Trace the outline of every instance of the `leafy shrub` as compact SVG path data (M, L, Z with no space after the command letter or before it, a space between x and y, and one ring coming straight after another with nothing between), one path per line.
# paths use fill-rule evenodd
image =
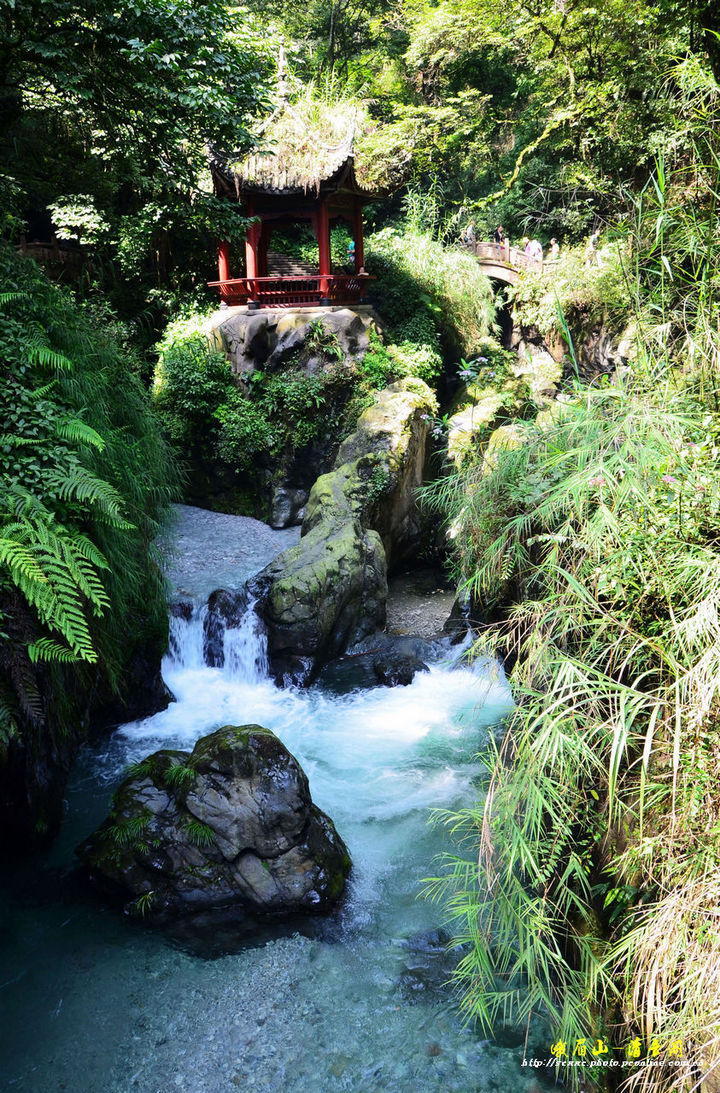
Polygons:
M613 243L602 247L596 261L589 262L584 248L580 247L565 250L556 265L535 273L526 273L508 293L524 325L536 327L539 332L546 335L562 327L561 315L573 327L579 320L604 321L613 329L620 330L629 318L631 300L627 282L627 270L623 270L623 249L620 243Z
M380 314L390 326L392 335L411 316L427 328L428 319L434 322L436 333L440 327L464 356L475 352L483 337L487 336L494 319L493 291L490 283L473 257L462 251L445 248L428 234L408 231L402 234L390 227L368 237L366 247L368 272L378 277L373 293Z
M231 367L223 353L210 347L203 329L203 315L198 314L170 323L159 345L159 358L153 385L153 397L155 409L163 424L169 438L182 450L209 457L214 447L216 433L212 424L217 412L235 390Z
M220 425L216 447L217 454L221 460L241 470L250 470L256 457L272 445L273 437L271 428L262 409L249 399L241 395L239 391L234 391L228 400L218 407L214 414L214 418Z
M159 347L160 353L153 386L154 406L168 436L193 472L199 470L205 477L202 490L215 475L251 475L258 467L322 438L340 440L346 413L344 407L359 381L354 365L346 364L336 336L318 323L311 323L304 354L321 359L321 370L310 375L296 359L281 371L269 375L256 370L246 377L247 394L241 390L224 355L211 346L203 330L204 316L196 313L170 324Z
M599 1016L606 999L624 994L623 1011L659 1038L682 1035L686 1052L702 1067L706 1029L717 1028L720 942L712 924L717 888L714 876L720 852L720 818L717 797L696 770L718 746L716 605L720 589L720 558L717 534L720 504L712 486L720 460L720 426L672 374L653 372L623 384L579 390L541 427L525 425L523 442L435 488L449 503L462 574L477 599L490 608L507 607L491 631L493 646L518 652L518 665L512 676L518 705L501 750L488 757L488 802L442 818L481 851L469 862L456 858L431 890L450 899L460 938L474 941L458 967L466 1011L490 1028L500 1016L523 1022L530 1012L546 1016L559 1039L609 1035ZM689 962L704 973L696 980L683 972Z
M399 363L391 354L388 347L384 344L376 331L371 330L369 337L370 348L358 365L361 376L370 389L380 389L401 376Z

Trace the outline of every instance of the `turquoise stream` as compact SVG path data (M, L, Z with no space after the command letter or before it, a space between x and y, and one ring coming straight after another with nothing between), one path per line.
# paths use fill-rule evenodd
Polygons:
M478 769L474 757L511 705L501 670L491 664L471 669L447 656L407 687L331 692L280 690L265 677L263 644L250 620L225 635L227 666L221 671L202 664L199 610L189 623L173 619L174 641L163 674L176 699L164 713L120 727L110 739L83 751L69 788L67 822L51 854L16 871L5 884L0 962L0 1017L3 1041L0 1087L30 1093L133 1093L256 1091L260 1093L374 1093L467 1093L495 1090L529 1093L537 1079L521 1067L522 1043L495 1045L462 1026L454 1015L447 985L448 959L429 933L442 924L442 910L418 897L424 877L434 872L434 855L452 847L445 833L427 822L430 807L456 807L473 800ZM255 722L273 729L305 767L315 802L332 817L350 849L354 865L346 900L328 921L299 920L241 937L228 926L210 926L201 947L130 922L87 889L73 870L73 846L105 816L110 794L126 765L162 745L190 749L199 736L221 725Z

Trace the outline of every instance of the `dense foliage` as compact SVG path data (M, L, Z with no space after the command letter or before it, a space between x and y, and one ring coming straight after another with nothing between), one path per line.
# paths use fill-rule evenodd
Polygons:
M188 290L202 278L216 232L239 239L245 229L238 208L213 198L207 168L207 145L240 154L251 144L248 121L265 107L267 59L245 19L234 17L226 0L211 0L200 5L184 0L138 0L120 6L101 0L18 0L0 4L0 145L4 165L0 190L5 229L27 230L30 238L48 242L52 232L85 255L83 279L101 283L130 314L144 310L142 305L166 303L177 289Z
M250 0L251 10L271 11L294 42L294 65L301 76L332 88L336 96L355 96L362 135L359 146L375 186L409 185L435 198L436 227L452 237L473 213L483 234L502 222L516 239L527 232L572 242L620 211L619 187L645 181L657 154L680 159L689 148L682 118L682 90L672 70L678 58L708 56L719 71L718 16L713 6L689 0L636 0L598 4L485 0L362 0L355 4L317 2L300 7L288 0Z
M457 972L465 1011L490 1030L500 1022L545 1017L560 1042L595 1037L682 1041L694 1082L718 1066L720 947L718 940L718 612L719 289L718 6L691 0L308 0L207 1L0 0L0 210L4 238L57 239L68 245L55 272L92 302L79 305L10 252L0 251L4 430L0 443L0 658L0 754L40 737L50 702L121 684L135 638L163 629L162 595L150 545L174 478L139 379L138 330L153 343L160 310L188 315L187 296L205 295L216 234L240 243L246 226L237 206L212 197L206 166L207 143L240 158L264 131L276 43L285 35L292 101L337 143L332 117L353 118L359 179L390 198L368 209L367 265L384 330L361 361L349 361L319 324L300 353L277 370L234 377L223 353L209 346L197 314L171 323L161 343L152 401L165 433L189 469L193 499L252 510L274 475L319 445L336 445L377 389L406 374L437 384L460 357L486 356L483 376L503 371L484 348L494 309L490 289L471 257L452 245L472 215L481 238L503 221L510 236L560 237L562 257L553 270L525 277L510 295L519 322L567 350L567 386L551 409L513 425L514 450L483 452L484 434L470 435L461 471L443 478L435 497L451 517L458 573L489 621L484 645L509 653L518 706L476 806L444 818L469 849L430 888L447 902L465 949ZM624 335L625 366L582 386L572 339L586 327ZM687 1070L658 1067L635 1071L632 1080L662 1090L688 1086ZM276 249L314 263L318 249L307 233L277 232ZM348 230L333 229L335 267L347 264ZM498 403L508 418L519 403L496 374ZM106 294L133 320L133 341L103 301ZM600 251L588 257L584 239L602 226ZM77 715L68 707L52 712L57 722ZM463 370L477 380L478 361Z
M668 178L661 166L635 201L635 231L623 249L633 341L626 368L588 386L569 386L560 402L516 433L523 442L443 482L435 492L452 513L460 572L491 620L483 642L510 655L518 706L502 746L488 761L487 795L475 806L445 819L473 848L470 861L456 860L430 890L446 898L461 940L471 943L458 968L465 1009L489 1028L500 1018L526 1022L533 1013L547 1017L555 1039L571 1044L592 1036L616 1047L638 1036L644 1052L663 1044L659 1065L625 1073L628 1083L658 1090L686 1089L718 1065L720 954L716 922L720 822L717 793L708 774L718 757L717 601L720 588L717 481L719 462L717 289L718 221L711 201L688 206L685 188L690 177L713 194L718 180L716 113L720 92L708 76L703 97L688 98L687 132L692 148L683 174ZM684 1067L676 1068L666 1051L671 1042L682 1044ZM582 1080L601 1083L603 1076L588 1070Z
M151 549L159 520L176 484L172 468L145 394L127 361L127 352L117 340L121 326L89 305L78 306L67 293L52 285L32 263L0 248L2 371L0 394L3 428L0 438L0 614L2 677L0 696L0 758L17 733L31 734L45 722L51 700L43 664L68 666L65 687L72 692L72 666L95 665L95 688L125 690L133 682L122 677L135 649L150 637L160 646L166 626L162 577ZM79 718L77 707L67 716Z

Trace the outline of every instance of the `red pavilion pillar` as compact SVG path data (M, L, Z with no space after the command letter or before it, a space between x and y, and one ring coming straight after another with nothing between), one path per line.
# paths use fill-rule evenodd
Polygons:
M329 295L330 289L331 262L329 216L326 199L321 199L317 216L317 234L319 258L320 290L320 306L327 306L331 303Z
M247 228L246 243L246 278L250 281L256 280L259 275L259 247L261 226L258 222L254 222ZM259 308L256 285L248 284L248 310L254 310ZM254 208L251 203L246 210L249 217L254 216Z
M230 279L230 271L229 244L227 240L220 240L218 246L218 268L219 274L218 279L221 281L226 281Z
M354 210L353 221L353 233L355 245L354 256L355 273L358 274L364 266L364 241L363 228L362 207L359 202L356 202Z

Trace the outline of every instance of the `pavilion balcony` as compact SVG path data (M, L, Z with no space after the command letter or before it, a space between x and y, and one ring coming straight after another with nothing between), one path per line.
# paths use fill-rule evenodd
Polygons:
M287 275L229 279L209 282L209 287L218 289L223 303L229 305L247 305L250 309L263 308L283 308L329 306L360 303L364 302L369 282L375 279L365 274L339 275L314 275L292 276Z

